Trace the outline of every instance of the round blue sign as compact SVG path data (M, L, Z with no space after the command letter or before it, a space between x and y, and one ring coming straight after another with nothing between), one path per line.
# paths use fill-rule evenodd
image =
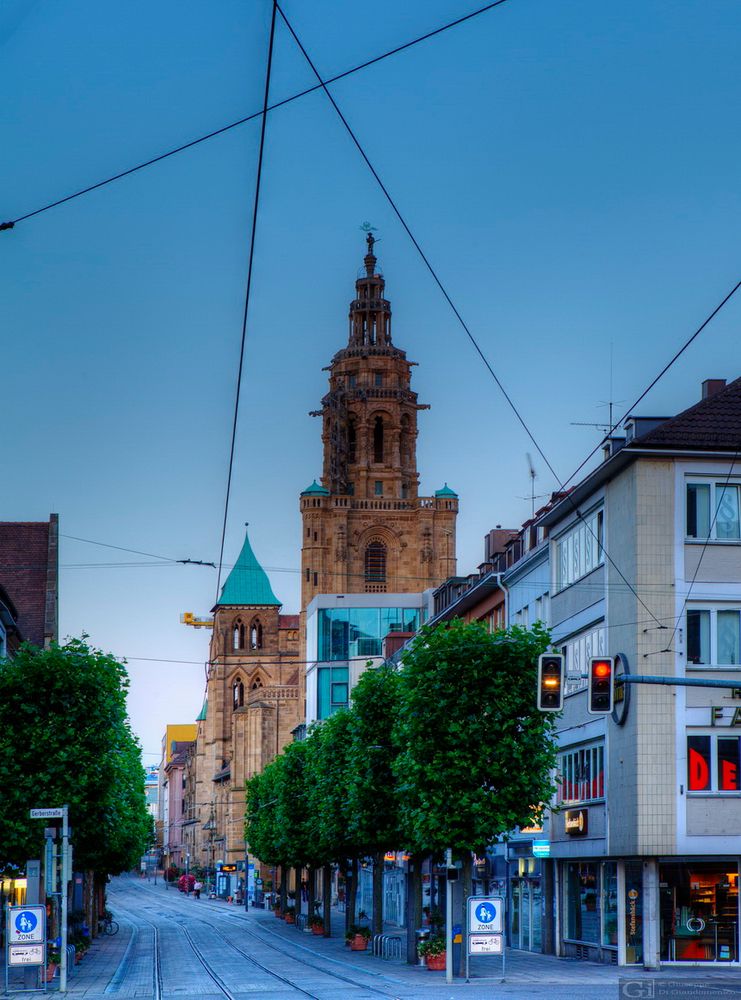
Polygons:
M19 933L28 934L34 931L38 923L36 914L32 911L22 911L15 917L15 927Z
M496 909L492 904L485 902L478 905L475 910L476 919L483 924L488 924L494 922L496 915Z

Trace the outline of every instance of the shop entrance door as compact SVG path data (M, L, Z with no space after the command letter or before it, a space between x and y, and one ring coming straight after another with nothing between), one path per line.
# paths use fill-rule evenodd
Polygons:
M672 962L738 962L738 870L736 861L715 863L689 861L684 863L660 864L660 903L662 960Z
M511 914L510 931L511 947L518 949L530 951L541 951L541 931L542 893L539 879L518 878L512 880L511 895Z

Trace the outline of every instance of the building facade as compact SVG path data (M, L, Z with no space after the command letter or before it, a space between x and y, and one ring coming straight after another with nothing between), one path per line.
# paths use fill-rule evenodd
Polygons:
M559 795L551 820L551 856L557 859L558 950L561 954L653 968L665 963L738 964L740 916L738 887L741 846L741 379L726 386L722 379L704 382L702 401L673 418L629 418L625 438L607 442L604 462L541 519L550 534L551 612L554 645L565 653L567 674L565 708L559 729ZM667 683L624 685L612 717L588 714L585 677L590 655L618 656L620 671L657 677ZM722 681L726 687L684 687L672 680Z
M14 607L17 629L24 640L43 649L58 640L58 564L59 520L57 514L50 514L49 520L40 522L0 522L0 585L4 588Z

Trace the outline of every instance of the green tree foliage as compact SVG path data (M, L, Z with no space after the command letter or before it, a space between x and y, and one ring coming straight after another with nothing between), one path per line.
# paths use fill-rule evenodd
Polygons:
M353 772L349 757L351 712L339 711L312 729L305 743L307 752L305 776L305 787L312 855L306 860L314 866L356 855L358 847L352 838L351 822L352 814L348 800L348 784Z
M29 819L29 809L36 807L55 807L67 803L74 842L76 867L114 874L132 867L146 848L152 828L146 806L140 747L131 730L126 713L127 673L125 667L111 656L89 647L83 637L43 651L29 645L22 646L13 660L0 661L0 785L3 789L3 806L0 812L0 840L4 864L24 864L27 858L38 856L43 833L39 821Z
M277 839L276 805L278 800L279 768L274 761L262 772L249 779L246 786L245 837L251 851L267 865L275 866L281 864Z
M400 750L393 765L399 787L402 822L410 838L406 846L423 853L438 853L450 846L459 852L480 851L515 826L530 824L534 810L551 798L553 787L551 774L556 762L555 748L550 736L555 725L554 716L536 711L537 658L549 644L549 633L538 624L529 631L518 627L490 634L482 624L455 622L424 630L406 656L400 676L399 705L394 739Z
M361 854L371 854L397 848L404 843L404 836L399 827L399 808L393 764L396 753L393 738L393 732L399 708L398 696L400 675L393 667L385 665L374 669L367 669L361 676L352 694L352 711L348 717L350 742L348 755L346 782L348 793L347 806L349 833Z

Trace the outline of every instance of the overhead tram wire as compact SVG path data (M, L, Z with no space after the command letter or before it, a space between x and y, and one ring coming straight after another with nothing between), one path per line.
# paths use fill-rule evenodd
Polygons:
M635 408L689 347L699 335L720 312L727 304L741 287L740 279L703 321L638 397L633 402L618 420L610 427L606 436L609 438ZM564 482L565 487L572 481L601 447L601 441L585 458L569 477Z
M18 223L25 221L149 167L254 120L260 118L264 111L260 110L236 120L115 174L13 219L0 224L0 231L13 229ZM495 0L477 9L352 67L328 79L326 83L333 83L346 78L473 19L510 1L508 0ZM321 89L322 84L316 84L269 106L267 111L274 111Z
M273 0L271 15L260 137L253 204L245 295L238 367L227 479L216 588L216 602L218 604L230 497L239 409L247 330L247 326L252 280L254 255L266 132L275 33L277 2Z
M280 5L275 1L282 19L356 147L398 219L465 333L514 414L561 489L560 479L511 397L507 392L425 253L417 240L388 190L330 91L328 87L296 33ZM605 556L616 572L631 591L639 603L654 620L659 628L665 628L629 582L620 568L602 543ZM572 507L577 517L600 545L599 540L572 499ZM563 498L569 501L569 493Z

